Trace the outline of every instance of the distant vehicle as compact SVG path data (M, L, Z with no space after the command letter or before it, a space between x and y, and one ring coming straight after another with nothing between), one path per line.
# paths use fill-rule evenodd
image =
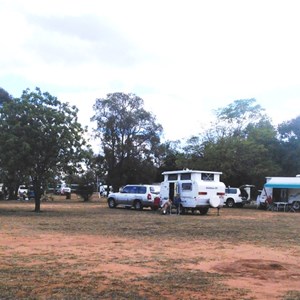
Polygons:
M219 180L222 172L191 170L185 169L187 170L171 171L163 172L164 180L161 184L160 199L160 204L162 208L169 199L173 201L176 194L178 193L181 199L180 210L182 214L189 211L196 212L194 211L199 211L201 215L206 215L210 207L219 208L223 206L225 191L225 184Z
M224 204L225 202L226 206L231 208L234 207L243 207L247 202L248 204L251 200L251 188L255 187L254 185L250 185L246 184L239 187L240 188L232 187L227 187L225 190L225 199Z
M2 183L0 183L0 199L3 199L5 196L4 184Z
M72 193L76 193L77 192L79 188L79 184L72 184L70 185L71 191Z
M112 190L112 186L107 187L109 186L107 185L100 185L99 188L99 192L102 197L106 197L111 193L113 189Z
M55 190L55 194L58 195L65 195L69 193L71 193L71 188L67 186L64 184L61 184L57 185L57 186Z
M141 210L145 207L149 207L153 210L157 210L159 207L159 199L160 185L144 185L126 185L120 192L114 193L110 193L108 196L108 205L110 208L114 208L119 205L129 208L134 208L137 210Z
M23 193L28 194L28 187L25 185L20 185L18 189L18 195L22 195L25 194Z

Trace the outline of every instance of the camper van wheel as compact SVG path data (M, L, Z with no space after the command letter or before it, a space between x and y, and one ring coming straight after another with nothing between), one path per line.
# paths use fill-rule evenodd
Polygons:
M299 201L295 201L295 203L294 201L292 206L294 210L299 210L300 208L300 202Z
M115 200L113 198L109 198L108 200L108 204L109 208L115 208L116 207Z
M203 208L199 208L200 215L206 215L209 209L210 208L205 207Z
M229 208L233 208L235 203L234 204L234 200L230 198L231 199L227 199L226 204Z
M137 200L136 200L134 204L134 208L137 210L142 210L143 208L141 201Z

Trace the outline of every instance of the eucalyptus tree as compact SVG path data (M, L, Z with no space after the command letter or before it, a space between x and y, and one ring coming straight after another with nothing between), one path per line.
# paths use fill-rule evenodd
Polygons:
M283 171L282 174L284 176L294 176L300 173L300 163L299 159L300 151L300 116L282 123L278 125L279 138L281 143L281 163Z
M11 100L12 100L13 97L5 90L4 89L0 87L0 106L4 105L2 104Z
M28 89L24 91L20 98L16 98L4 103L0 109L0 160L2 168L6 170L10 174L28 176L34 189L35 195L35 211L40 212L40 201L42 193L42 187L46 184L48 179L62 172L68 173L80 168L83 160L87 158L90 151L86 141L84 138L85 131L78 121L77 116L78 110L75 106L71 106L67 103L62 103L55 97L46 92L42 93L40 89L36 88L33 92Z
M154 115L143 108L144 100L134 94L116 93L111 93L105 98L101 98L97 99L93 107L95 113L92 120L97 122L96 136L101 140L101 150L106 161L107 169L107 183L117 189L121 186L127 183L132 183L151 182L156 176L156 167L158 152L158 147L160 143L160 136L162 132L162 126L157 123Z
M260 105L256 103L256 99L253 98L249 99L244 99L236 100L225 107L216 109L215 111L216 117L216 129L219 129L223 136L242 136L246 134L248 126L259 123L262 120L268 120L269 118L265 113L265 109Z
M223 179L227 184L234 185L238 185L246 183L261 185L264 181L266 176L275 175L280 173L280 167L278 163L278 142L276 136L276 132L264 110L261 106L257 104L255 99L245 99L243 100L237 100L230 104L226 107L217 109L216 114L217 120L206 133L203 143L204 148L203 155L204 156L203 163L204 168L219 170L223 172Z

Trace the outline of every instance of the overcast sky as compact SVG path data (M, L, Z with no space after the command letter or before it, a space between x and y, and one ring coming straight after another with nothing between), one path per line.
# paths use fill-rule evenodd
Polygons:
M198 133L212 120L213 110L224 107L238 99L255 98L276 124L300 116L300 41L299 37L300 21L299 14L300 2L288 0L208 0L204 1L198 0L105 0L42 0L0 0L0 30L1 36L0 59L0 86L15 97L19 97L25 88L33 89L37 86L63 101L76 105L80 111L79 117L82 124L88 125L93 112L92 108L96 98L106 97L108 93L118 92L133 93L145 100L145 108L153 113L164 128L164 138L171 140L186 138Z

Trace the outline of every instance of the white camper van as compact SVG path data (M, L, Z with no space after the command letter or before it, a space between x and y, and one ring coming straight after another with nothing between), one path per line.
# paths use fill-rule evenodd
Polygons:
M184 213L191 209L193 211L198 210L201 215L206 215L210 207L219 207L223 206L225 191L225 184L220 181L221 172L190 170L186 169L187 170L171 171L163 172L164 180L161 184L160 197L160 204L162 208L169 199L173 200L177 192L180 196L181 200L181 212Z

